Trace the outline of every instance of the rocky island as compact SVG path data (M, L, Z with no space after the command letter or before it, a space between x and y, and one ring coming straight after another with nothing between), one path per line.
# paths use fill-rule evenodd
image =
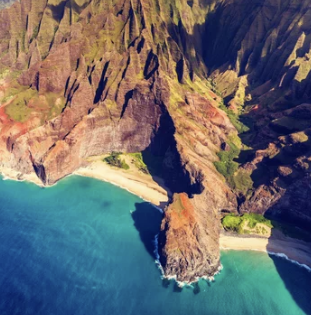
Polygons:
M226 213L259 213L309 229L311 222L311 181L309 169L311 161L311 79L311 26L310 22L311 6L308 0L255 0L44 0L20 0L0 11L0 168L4 174L14 171L19 178L36 178L44 185L50 185L88 165L91 157L117 152L141 154L153 179L161 178L160 186L172 194L165 212L159 237L160 260L166 276L175 276L181 281L193 281L198 277L214 275L220 267L219 251L220 219Z

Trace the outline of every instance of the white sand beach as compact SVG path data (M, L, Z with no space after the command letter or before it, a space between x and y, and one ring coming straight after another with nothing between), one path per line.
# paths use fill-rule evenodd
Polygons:
M77 175L90 177L105 181L111 183L129 191L134 194L151 203L163 209L167 204L169 199L168 192L162 187L153 179L151 175L143 173L131 165L130 170L125 170L118 168L109 166L101 160L96 160L86 167L82 168L73 173ZM161 181L158 178L157 181Z
M258 237L245 237L233 236L221 235L220 240L220 248L223 250L251 250L264 252L268 253L283 254L287 256L288 258L297 262L309 266L311 269L311 243L307 243L302 241L279 235L268 238Z

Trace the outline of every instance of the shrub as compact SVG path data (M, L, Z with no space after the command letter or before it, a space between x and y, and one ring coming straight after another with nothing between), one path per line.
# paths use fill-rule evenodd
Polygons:
M232 176L228 179L228 182L231 188L235 190L244 194L247 194L248 190L252 188L253 186L253 181L249 173L246 171L242 169L240 169Z
M230 109L225 106L224 103L221 103L219 107L221 109L226 113L229 119L233 125L237 130L239 133L243 133L248 131L251 129L245 125L239 120L239 116L236 114Z
M142 172L146 174L149 174L148 168L146 164L145 164L143 160L142 153L140 152L138 153L132 153L128 154L134 159L134 165Z
M130 168L129 166L124 160L120 158L121 153L116 152L112 152L111 155L105 158L104 159L105 162L110 165L113 166L127 170Z
M242 221L241 217L235 215L229 214L222 219L222 223L223 227L227 230L231 230L237 232L238 232L240 226Z
M222 174L228 181L229 183L231 182L230 179L238 169L238 163L232 161L226 162L218 161L214 163L214 164L218 172Z
M263 215L252 213L248 213L250 214L245 214L242 216L243 220L248 220L249 223L247 224L252 228L254 228L255 227L257 223L261 223L266 225L271 228L273 227L273 226L270 220L266 219Z
M273 226L270 220L266 219L263 215L251 213L249 214L245 214L241 216L237 215L231 214L226 215L222 220L222 224L225 229L228 230L236 232L240 234L248 234L252 233L254 229L256 233L260 234L264 234L264 229L256 226L258 223L266 225L269 228L273 228ZM252 230L249 230L245 227L248 227ZM245 226L245 222L247 223Z
M237 170L238 168L238 163L233 161L233 159L238 157L240 152L240 150L234 142L229 139L228 144L230 148L230 150L226 151L221 151L217 153L218 157L219 157L220 161L215 162L214 164L218 172L220 173L228 180L232 177Z

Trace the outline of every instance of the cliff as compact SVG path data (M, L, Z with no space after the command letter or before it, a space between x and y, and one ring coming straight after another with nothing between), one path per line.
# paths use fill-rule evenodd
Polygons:
M310 25L311 6L309 1L276 1L272 0L258 1L233 0L231 1L221 1L205 26L211 39L206 46L204 58L208 66L210 75L229 108L240 116L240 120L248 126L248 131L244 130L240 135L247 148L240 156L241 168L250 174L254 184L247 194L240 198L240 212L259 212L306 227L310 227L311 219L311 208L307 196L310 189L310 166L311 148L309 139L311 123L310 117L311 109L311 63L310 59L311 49Z
M197 0L190 1L182 0L21 0L0 13L0 166L13 169L23 174L36 174L45 185L52 184L86 164L88 157L113 152L142 152L146 163L153 175L161 176L174 195L173 199L165 214L160 235L160 250L161 262L166 275L177 275L177 280L192 281L197 277L214 274L219 267L219 219L222 212L254 211L306 222L311 219L310 208L305 198L310 180L308 173L310 154L308 133L310 106L308 102L310 96L309 77L310 25L308 17L310 6L306 0L296 1ZM288 207L295 199L295 207Z

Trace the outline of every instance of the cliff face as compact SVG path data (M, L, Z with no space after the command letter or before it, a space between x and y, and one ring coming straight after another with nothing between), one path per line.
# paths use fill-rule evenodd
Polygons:
M309 171L311 156L310 136L311 92L311 62L310 58L311 50L310 24L311 6L309 1L283 1L265 0L258 1L232 0L230 1L220 1L206 25L209 41L205 48L205 58L212 79L224 98L229 108L238 113L250 130L241 134L242 141L249 147L244 153L243 167L251 176L254 182L254 188L246 195L241 198L240 212L252 211L264 213L309 227L311 220L311 209L308 203L307 193L309 189L310 181Z
M265 213L309 224L311 220L310 208L306 197L310 181L308 173L310 158L309 130L311 121L310 88L310 6L308 1L238 0L102 0L21 0L0 13L0 167L9 167L24 174L36 174L44 184L52 184L86 164L89 156L99 155L113 151L126 152L142 152L148 158L146 162L160 161L159 172L175 195L165 214L160 235L160 248L161 262L166 275L177 275L178 280L192 281L197 277L214 274L219 266L219 217L221 212L251 211ZM214 93L221 94L228 108L221 104L223 99ZM242 146L237 129L241 132Z
M197 23L204 24L206 15L214 3L140 0L132 1L50 0L23 0L0 12L0 49L1 95L0 136L1 164L26 174L35 172L44 184L51 184L85 164L89 156L98 155L113 151L126 152L143 152L161 161L161 172L171 190L176 193L174 200L182 200L182 207L175 211L175 202L166 213L161 234L161 251L164 271L168 275L176 274L179 280L193 280L198 276L214 273L219 266L219 211L223 209L236 210L236 198L212 163L217 160L216 153L229 137L238 134L225 113L218 108L219 98L210 90L205 79L206 70L201 53L201 38L196 30ZM191 225L186 222L191 216Z

